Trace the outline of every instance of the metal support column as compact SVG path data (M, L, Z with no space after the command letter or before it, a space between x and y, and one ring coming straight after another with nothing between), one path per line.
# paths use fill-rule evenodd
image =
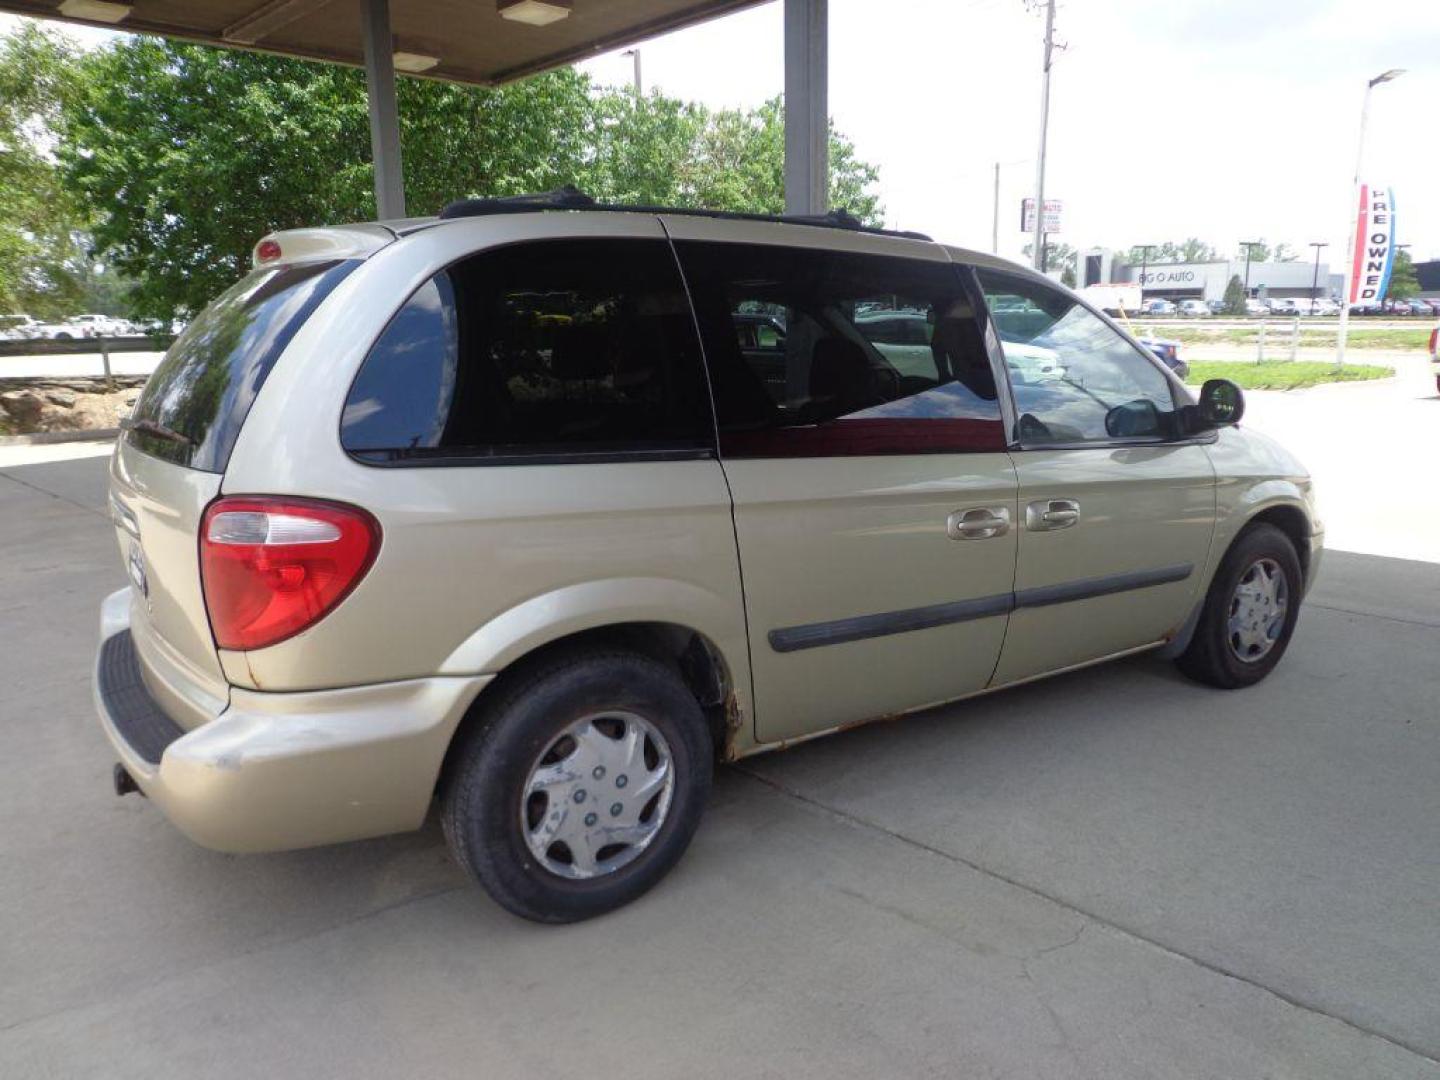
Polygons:
M828 208L828 0L784 0L785 124L785 207L787 214L824 214Z
M406 217L393 55L394 48L389 19L388 0L359 0L362 8L363 42L374 168L374 183L378 218L382 220Z

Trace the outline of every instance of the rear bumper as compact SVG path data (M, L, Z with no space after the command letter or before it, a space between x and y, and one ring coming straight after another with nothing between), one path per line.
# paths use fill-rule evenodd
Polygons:
M271 693L232 689L229 706L216 718L187 733L165 714L141 681L140 659L130 639L128 588L108 597L102 607L100 646L93 689L100 722L119 759L144 793L191 839L206 847L229 852L273 851L345 841L418 828L424 821L447 746L464 713L491 676L433 678L323 691Z

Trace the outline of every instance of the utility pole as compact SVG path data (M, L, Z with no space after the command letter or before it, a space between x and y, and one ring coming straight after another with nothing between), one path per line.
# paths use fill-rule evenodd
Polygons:
M1042 94L1036 183L1033 251L1035 268L1043 273L1045 268L1044 213L1044 197L1051 67L1054 47L1054 27L1056 0L1046 0L1045 30L1042 77Z
M1001 162L996 162L994 166L994 186L992 224L992 253L998 254L999 221L1000 207L1000 176Z
M642 66L640 48L623 51L622 56L628 56L633 58L633 78L634 92L637 100L643 97Z
M1309 246L1315 249L1314 269L1312 275L1311 304L1311 315L1315 314L1318 297L1318 271L1322 249L1329 245L1325 242L1311 242Z
M1359 204L1365 145L1371 94L1375 86L1392 80L1404 73L1403 69L1390 69L1369 80L1363 100L1356 160L1356 165L1351 198L1351 209L1354 215L1347 220L1347 253L1344 283L1337 343L1336 370L1343 368L1348 335L1349 310L1354 283L1355 243L1356 233L1365 211Z

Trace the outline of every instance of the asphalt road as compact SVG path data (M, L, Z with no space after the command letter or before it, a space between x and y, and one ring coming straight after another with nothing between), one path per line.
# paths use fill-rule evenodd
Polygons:
M109 793L110 757L91 710L89 682L98 598L124 581L104 508L103 457L0 469L0 735L8 763L0 796L0 1076L9 1077L717 1077L1327 1078L1440 1077L1440 566L1332 550L1285 662L1266 684L1238 694L1198 688L1155 659L1130 660L815 743L724 770L693 850L668 880L636 905L585 925L544 929L508 917L467 884L446 857L438 829L358 844L264 857L221 856L190 845L143 800Z

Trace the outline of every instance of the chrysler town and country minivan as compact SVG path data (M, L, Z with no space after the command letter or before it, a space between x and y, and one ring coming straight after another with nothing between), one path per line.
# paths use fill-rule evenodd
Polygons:
M120 793L139 789L197 843L229 852L272 851L418 829L435 800L453 856L510 912L555 923L589 916L636 898L677 862L697 826L717 762L1143 650L1163 650L1196 680L1233 689L1262 679L1283 656L1322 547L1306 470L1274 442L1236 426L1244 404L1233 384L1213 381L1194 399L1161 362L1071 292L1020 266L911 235L865 230L843 215L791 220L596 205L571 190L551 196L459 203L432 219L279 232L256 244L253 269L184 330L146 387L112 456L110 505L130 586L104 601L95 691Z

